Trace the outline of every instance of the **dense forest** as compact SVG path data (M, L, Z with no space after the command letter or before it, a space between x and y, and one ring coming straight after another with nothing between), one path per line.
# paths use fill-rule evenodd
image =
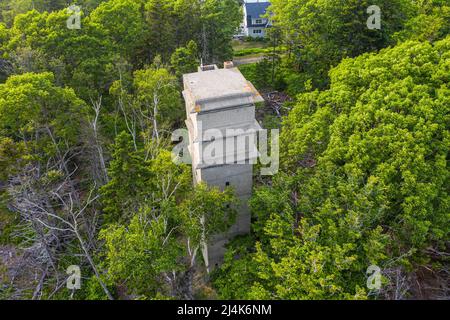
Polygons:
M172 161L172 131L184 126L183 74L196 71L200 63L219 65L234 58L232 39L242 21L242 0L80 0L71 2L81 8L80 28L67 28L73 13L66 0L2 0L0 7L0 299L416 299L449 299L450 174L447 163L450 140L450 0L271 0L272 24L265 42L269 50L262 61L241 66L240 71L262 92L277 91L289 96L279 114L259 105L263 127L280 129L280 172L266 178L255 173L251 202L252 234L238 237L228 245L223 265L207 275L201 255L202 242L230 227L235 220L237 200L231 187L224 191L201 184L194 187L190 166ZM68 266L80 265L83 283L78 291L66 289ZM381 7L381 29L367 28L367 8L373 5ZM381 269L381 288L374 289L367 286L369 265Z

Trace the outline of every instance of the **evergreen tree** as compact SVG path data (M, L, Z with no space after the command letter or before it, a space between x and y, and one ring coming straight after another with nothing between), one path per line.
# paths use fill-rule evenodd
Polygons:
M103 204L107 222L124 222L129 221L133 214L138 211L140 204L150 194L153 189L152 175L148 162L146 162L143 156L139 151L135 151L132 140L129 134L122 132L117 136L112 154L112 158L108 172L110 180L101 190Z

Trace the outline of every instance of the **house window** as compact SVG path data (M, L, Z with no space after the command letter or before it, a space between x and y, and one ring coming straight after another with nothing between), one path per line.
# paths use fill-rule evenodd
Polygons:
M263 22L263 20L261 19L256 19L255 22L255 24L262 24Z
M226 182L226 186L230 186L230 182Z
M262 30L260 29L255 29L257 30L253 30L253 34L261 34L262 32Z

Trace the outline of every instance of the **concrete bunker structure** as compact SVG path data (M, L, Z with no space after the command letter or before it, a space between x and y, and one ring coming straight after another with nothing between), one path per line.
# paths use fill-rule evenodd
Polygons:
M235 236L250 233L251 217L247 202L252 194L253 166L258 156L257 145L257 133L261 128L255 117L255 103L264 101L253 85L249 82L231 62L225 62L224 69L219 69L216 65L202 66L198 68L198 72L183 75L184 88L183 95L185 100L187 118L186 123L189 133L189 151L192 159L193 183L205 182L208 186L215 186L222 190L231 185L240 201L236 223L224 234L218 234L203 248L202 252L208 271L222 262L226 243Z

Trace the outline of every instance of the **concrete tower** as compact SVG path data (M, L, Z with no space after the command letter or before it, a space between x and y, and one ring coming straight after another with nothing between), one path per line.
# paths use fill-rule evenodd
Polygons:
M216 186L222 190L227 186L234 187L237 197L241 200L235 225L225 234L216 235L202 250L208 269L221 263L225 250L224 246L233 236L247 234L250 230L251 218L247 203L252 191L253 165L256 161L258 154L256 146L257 132L262 129L255 119L255 103L264 101L260 95L251 83L247 81L237 68L234 68L231 62L226 62L223 70L214 65L199 67L198 72L183 75L184 89L183 94L186 104L187 119L186 123L189 133L189 150L192 160L192 164L194 183L204 182L210 186Z

